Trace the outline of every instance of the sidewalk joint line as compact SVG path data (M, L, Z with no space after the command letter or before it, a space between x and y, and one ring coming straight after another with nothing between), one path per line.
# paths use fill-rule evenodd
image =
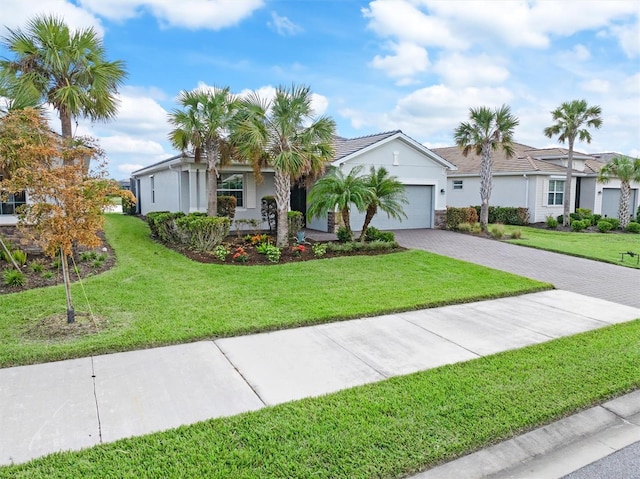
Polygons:
M101 444L103 443L101 422L99 406L96 388L96 377L94 363L94 357L92 356L90 357L91 361L92 377L93 388L93 392L95 403L96 409L96 413L98 425L98 435L99 443Z
M265 407L269 406L254 387L242 373L230 359L227 355L219 346L215 340L210 342L212 342L214 346L218 349L227 361L234 369L238 373L242 379L249 387L253 391L256 396Z

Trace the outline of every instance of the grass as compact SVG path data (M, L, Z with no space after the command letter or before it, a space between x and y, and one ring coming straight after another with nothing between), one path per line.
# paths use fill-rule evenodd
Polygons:
M386 478L401 477L552 421L615 396L640 388L640 320L495 355L346 390L323 397L302 400L228 418L215 419L165 432L123 440L78 452L58 453L22 465L0 468L0 478L208 477L217 478L311 477L316 478Z
M640 253L640 234L590 233L565 232L528 227L514 226L504 226L507 235L516 230L521 230L522 238L508 241L511 243L572 255L633 268L640 268L640 265L636 265L635 258L626 257L624 262L620 261L621 257L620 253L630 251Z
M318 323L504 296L546 289L551 285L421 251L409 251L379 256L357 256L269 266L250 267L196 263L150 240L148 226L137 218L120 215L108 215L105 231L117 257L117 266L110 271L85 280L84 288L93 312L105 326L98 333L65 339L32 338L28 334L51 316L67 311L63 287L54 287L0 296L0 367L27 364L227 336L231 336ZM87 310L81 286L76 283L73 290L77 311Z

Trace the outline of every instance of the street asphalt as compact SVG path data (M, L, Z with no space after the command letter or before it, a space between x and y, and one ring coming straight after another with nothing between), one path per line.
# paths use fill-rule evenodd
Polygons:
M425 249L556 284L559 289L514 297L266 333L28 366L0 369L0 464L20 463L56 451L80 449L122 438L154 432L215 417L228 416L292 400L329 393L395 376L466 360L640 318L638 294L640 271L506 244L439 230L415 230L395 233L403 246ZM635 392L474 454L418 474L420 478L449 477L560 477L640 440L640 392ZM601 287L598 293L589 294L594 276Z

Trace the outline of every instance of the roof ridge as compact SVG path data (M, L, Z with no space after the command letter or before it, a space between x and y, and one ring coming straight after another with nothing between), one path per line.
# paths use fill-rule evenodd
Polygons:
M387 135L389 136L393 134L400 133L401 133L401 130L390 130L390 131L375 133L351 138L339 137L337 138L343 139L348 141L364 139L373 137Z

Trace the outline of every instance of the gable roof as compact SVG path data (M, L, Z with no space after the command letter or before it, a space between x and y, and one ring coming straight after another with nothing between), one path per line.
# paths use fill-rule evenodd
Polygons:
M404 133L400 130L391 131L349 139L337 136L334 138L335 158L332 163L335 167L351 159L386 143L394 140L399 139L440 165L451 170L455 170L456 166L446 159L440 156Z
M560 165L555 164L547 160L567 158L568 150L561 148L536 149L530 146L518 143L513 143L514 151L514 157L508 158L502 149L493 152L492 158L493 162L492 168L493 174L498 175L533 173L548 174L566 174L566 168ZM480 171L481 157L472 150L465 156L461 147L453 146L454 147L437 148L433 149L434 152L457 166L457 171L449 172L448 176L465 175L477 175ZM602 165L595 157L579 152L574 152L574 159L580 159L585 161L585 167L584 171L573 170L578 175L597 173Z

